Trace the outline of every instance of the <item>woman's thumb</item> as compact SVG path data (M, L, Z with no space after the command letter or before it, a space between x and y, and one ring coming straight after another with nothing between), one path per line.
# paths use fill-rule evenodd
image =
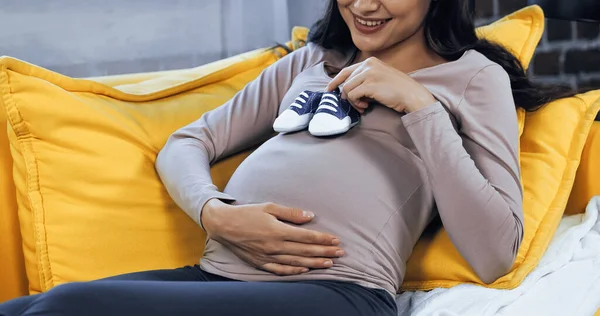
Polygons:
M266 208L266 212L274 216L278 219L284 221L291 222L297 224L302 224L310 221L315 217L314 213L297 208L290 207L286 207L274 204L269 204Z

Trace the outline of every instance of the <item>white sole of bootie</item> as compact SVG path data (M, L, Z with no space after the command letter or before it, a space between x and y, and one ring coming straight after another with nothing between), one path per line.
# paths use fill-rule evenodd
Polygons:
M351 128L358 123L351 124L351 120L348 116L341 120L329 114L323 113L318 113L314 115L308 126L309 132L314 136L331 136L341 134L348 132Z
M279 133L289 133L299 131L306 128L313 117L313 113L303 115L299 115L292 110L285 110L275 121L273 125L274 130Z

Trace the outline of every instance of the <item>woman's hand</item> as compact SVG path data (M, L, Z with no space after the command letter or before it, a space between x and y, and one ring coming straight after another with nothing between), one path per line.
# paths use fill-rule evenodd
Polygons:
M327 87L327 91L332 91L343 83L342 97L346 99L362 114L368 106L370 101L374 101L400 112L412 112L437 102L434 96L422 85L404 73L386 64L374 57L370 57L364 61L348 67L344 69L334 77Z
M214 199L208 202L202 212L202 221L209 238L213 239L221 243L243 260L260 269L280 275L294 275L308 272L310 268L314 269L331 267L333 263L332 259L343 256L343 250L338 246L340 242L336 236L293 226L281 221L285 221L297 224L303 224L313 220L314 214L293 208L285 207L271 203L251 205L228 205L218 200Z

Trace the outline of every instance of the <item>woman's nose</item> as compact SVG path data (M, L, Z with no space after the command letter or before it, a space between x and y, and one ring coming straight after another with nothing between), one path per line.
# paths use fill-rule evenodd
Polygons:
M378 0L354 0L353 5L353 6L358 12L356 13L360 13L362 14L377 11L380 5L380 1Z

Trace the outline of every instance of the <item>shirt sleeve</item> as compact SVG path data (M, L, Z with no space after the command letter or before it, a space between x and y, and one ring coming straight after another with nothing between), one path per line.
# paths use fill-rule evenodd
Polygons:
M274 132L272 126L277 116L281 101L297 75L306 68L323 58L324 51L310 42L306 47L301 48L289 54L268 67L254 80L248 84L230 100L221 106L203 115L196 121L180 129L171 135L163 149L159 152L156 162L156 170L167 191L178 206L182 209L203 228L201 221L201 211L206 202L214 198L230 201L234 201L235 197L219 192L210 175L210 166L221 158L249 148L268 139Z
M448 113L440 102L404 116L402 120L410 135L427 170L442 223L457 249L483 281L489 284L510 271L516 257L523 235L523 223L522 194L518 153L518 127L516 111L508 75L500 66L495 64L486 67L472 78L455 113L458 124L458 131L454 127Z

